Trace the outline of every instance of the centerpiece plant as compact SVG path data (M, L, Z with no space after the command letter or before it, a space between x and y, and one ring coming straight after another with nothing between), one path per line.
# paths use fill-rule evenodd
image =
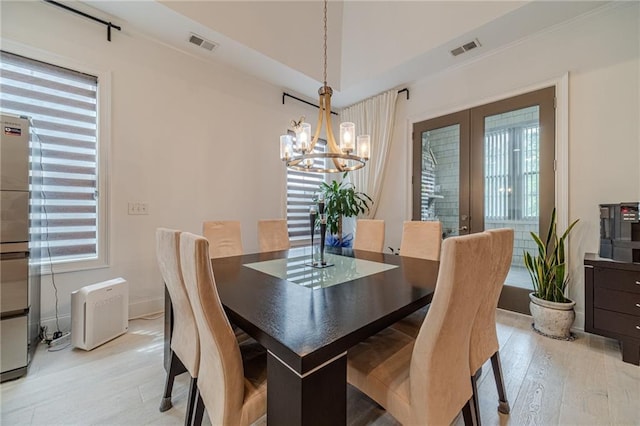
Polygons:
M349 172L345 172L342 176L342 180L338 181L334 179L330 183L322 182L319 187L320 196L324 199L325 207L325 211L327 215L327 226L329 233L333 235L332 240L328 245L334 245L343 246L343 217L354 217L358 215L369 211L369 204L374 202L366 193L358 191L352 183L346 180Z

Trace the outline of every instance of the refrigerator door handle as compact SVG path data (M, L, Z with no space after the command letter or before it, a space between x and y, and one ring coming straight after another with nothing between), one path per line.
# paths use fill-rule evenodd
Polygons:
M28 258L31 252L27 251L23 251L25 252L18 252L0 253L0 260L6 260L17 259Z

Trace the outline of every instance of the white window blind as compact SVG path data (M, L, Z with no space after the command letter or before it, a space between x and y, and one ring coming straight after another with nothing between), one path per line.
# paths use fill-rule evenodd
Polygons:
M88 75L2 51L0 65L0 107L4 113L30 117L32 150L35 154L31 156L31 238L35 241L42 241L46 257L51 256L52 263L98 258L97 155L97 77Z
M310 220L309 215L310 207L315 204L313 199L317 194L321 182L325 181L324 174L301 172L287 169L287 219L290 242L294 246L300 246L310 243ZM313 152L324 152L326 148L326 140L318 140ZM316 158L316 162L325 161ZM320 232L316 228L316 233Z
M538 216L539 176L539 125L535 124L504 128L490 131L485 133L485 218L503 220L537 220Z

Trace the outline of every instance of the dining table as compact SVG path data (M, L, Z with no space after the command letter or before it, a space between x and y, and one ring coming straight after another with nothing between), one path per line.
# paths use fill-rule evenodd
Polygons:
M212 268L219 296L230 321L260 343L267 350L267 424L276 425L345 425L347 420L347 353L350 348L431 302L436 284L439 262L388 254L341 248L329 248L324 256L325 265L312 265L320 262L317 250L309 246L285 250L211 259ZM165 368L169 351L172 318L170 300L165 300Z

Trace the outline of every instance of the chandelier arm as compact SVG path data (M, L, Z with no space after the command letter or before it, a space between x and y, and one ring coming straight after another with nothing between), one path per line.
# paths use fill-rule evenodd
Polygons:
M331 97L330 93L325 93L323 96L327 125L327 142L329 151L334 153L341 154L341 151L335 140L332 129L331 119L330 115L331 101ZM344 167L341 161L337 158L333 158L332 160L337 169L342 172Z
M323 117L324 103L323 97L321 95L319 104L318 121L317 126L313 137L311 142L309 152L313 152L314 149L319 137L323 121Z

